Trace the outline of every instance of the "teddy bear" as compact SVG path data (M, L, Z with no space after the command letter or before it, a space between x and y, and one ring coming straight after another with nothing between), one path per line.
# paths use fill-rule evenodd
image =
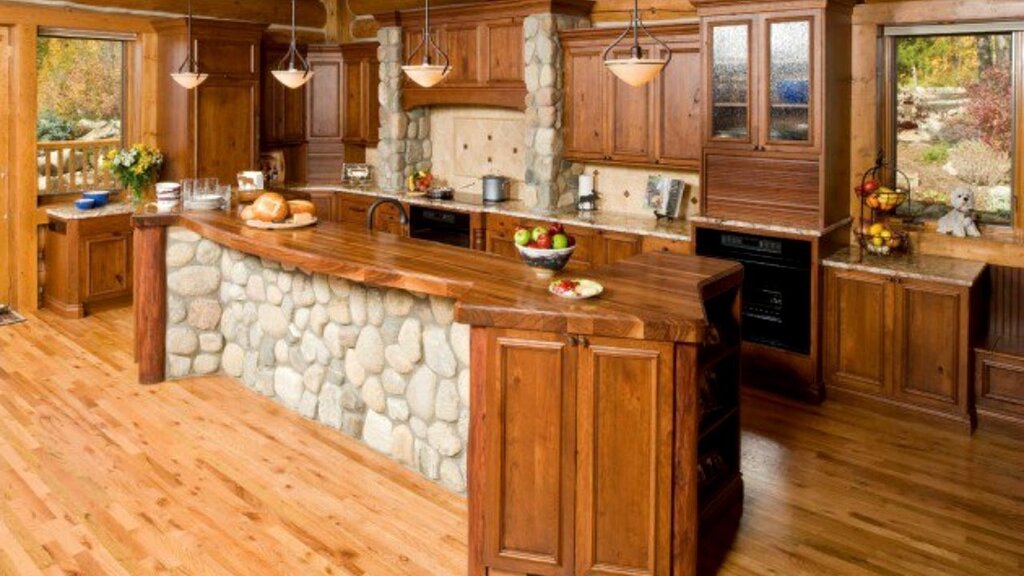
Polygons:
M950 234L958 238L971 237L977 237L981 235L973 217L975 202L974 192L970 189L965 187L958 187L951 192L950 203L953 209L938 221L938 232L942 234Z

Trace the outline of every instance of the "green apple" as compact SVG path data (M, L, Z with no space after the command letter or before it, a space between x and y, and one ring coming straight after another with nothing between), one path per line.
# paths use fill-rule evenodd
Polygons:
M565 249L569 247L569 239L567 235L561 233L555 234L552 238L552 245L553 249L560 250Z
M528 246L533 239L532 231L527 229L520 229L515 232L514 238L515 244L522 247Z
M534 242L538 241L540 237L548 234L548 229L544 227L538 226L533 229L532 234L532 239Z

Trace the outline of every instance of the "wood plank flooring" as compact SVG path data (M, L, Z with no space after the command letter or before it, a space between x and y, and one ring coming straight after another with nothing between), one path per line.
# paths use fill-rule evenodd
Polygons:
M0 575L110 574L367 575L461 575L465 573L466 502L343 436L307 421L221 377L147 387L136 386L131 357L131 312L122 308L70 323L43 312L21 325L0 328ZM745 516L721 575L1015 575L1024 573L1024 439L980 433L971 438L837 404L809 407L749 392L744 397Z

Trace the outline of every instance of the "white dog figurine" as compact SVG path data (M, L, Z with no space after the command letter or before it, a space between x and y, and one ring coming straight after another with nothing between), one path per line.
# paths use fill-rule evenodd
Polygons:
M938 221L938 232L942 234L951 234L956 237L962 238L967 237L977 237L981 235L973 217L973 212L975 205L974 192L967 187L960 187L953 190L951 194L951 205L953 209Z

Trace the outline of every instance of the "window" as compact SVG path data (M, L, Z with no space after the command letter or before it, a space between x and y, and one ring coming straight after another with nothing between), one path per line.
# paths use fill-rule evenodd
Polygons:
M885 30L890 49L888 122L888 152L898 168L909 177L912 190L911 202L901 208L902 215L927 220L939 219L950 210L949 199L954 189L967 188L975 192L976 218L982 224L1007 226L1014 225L1014 193L1023 183L1018 181L1015 163L1020 155L1016 124L1021 104L1015 97L1020 65L1020 32L983 26L925 26L908 29Z
M75 36L41 35L37 42L37 145L38 189L40 196L72 193L92 189L112 189L116 184L107 172L100 168L99 158L109 149L122 147L125 75L125 47L123 41Z

